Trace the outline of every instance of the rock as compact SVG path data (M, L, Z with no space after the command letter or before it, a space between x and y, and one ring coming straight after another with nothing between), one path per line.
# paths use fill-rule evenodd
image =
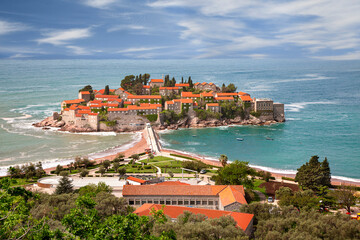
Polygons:
M50 128L48 127L44 127L41 129L45 130L49 130Z
M55 127L62 127L66 124L65 123L62 119L61 121L59 121L55 123Z
M190 122L190 126L197 125L199 122L200 121L198 117L195 117L191 119Z

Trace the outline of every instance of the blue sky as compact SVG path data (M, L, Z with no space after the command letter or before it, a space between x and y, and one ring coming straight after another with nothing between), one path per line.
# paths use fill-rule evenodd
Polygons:
M226 58L288 58L293 59L304 58L330 60L360 60L360 0L295 0L291 1L279 0L134 0L1 0L0 5L0 58L21 59L61 59L84 58L97 59L101 58L120 59L159 59Z

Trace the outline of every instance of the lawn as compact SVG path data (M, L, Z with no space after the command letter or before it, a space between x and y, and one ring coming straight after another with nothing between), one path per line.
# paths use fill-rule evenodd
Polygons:
M261 184L265 182L264 180L256 179L254 181L254 189L252 190L257 190L261 192L266 195L267 195L266 192L266 191L265 187L259 187Z
M28 184L32 184L38 182L35 180L31 180L23 178L13 178L15 179L10 179L10 185L11 187L18 186L22 186Z

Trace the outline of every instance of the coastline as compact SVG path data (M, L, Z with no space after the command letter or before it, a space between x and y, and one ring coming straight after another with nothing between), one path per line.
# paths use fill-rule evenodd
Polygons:
M212 159L208 157L197 154L171 149L166 148L162 148L162 151L181 155L194 158L200 161L213 166L217 167L221 166L221 164L218 160ZM295 177L296 173L280 173L275 170L271 171L272 169L268 167L256 166L249 164L250 167L258 171L260 170L263 171L270 172L272 176L278 179L282 179L282 177L296 178ZM336 186L343 185L350 185L358 187L360 187L360 178L357 182L356 180L358 179L352 179L348 178L348 180L342 179L340 178L345 178L347 177L335 176L331 178L331 184ZM294 184L296 184L295 181Z

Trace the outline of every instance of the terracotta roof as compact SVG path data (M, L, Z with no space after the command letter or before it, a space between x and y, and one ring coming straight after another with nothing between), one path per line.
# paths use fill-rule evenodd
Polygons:
M129 105L133 104L132 103L131 101L124 101L124 104Z
M82 117L82 114L75 114L76 117Z
M79 93L84 94L90 94L90 92L88 91L82 91Z
M126 108L110 108L109 107L108 112L116 112L123 111L127 111L130 109Z
M144 103L140 103L140 106L143 106L141 107L146 106L151 106L162 107L162 105L160 104L156 104Z
M178 83L180 84L175 84L175 87L189 87L189 83Z
M116 99L114 98L119 98L119 96L115 95L96 95L95 98L105 98L110 99L111 98Z
M78 114L87 114L91 113L91 110L80 110L79 109Z
M86 100L80 99L76 99L74 100L66 100L62 101L65 102L67 104L76 104L84 102Z
M101 104L90 104L90 108L100 108L104 105Z
M231 186L227 186L226 188L222 190L219 194L220 199L223 206L226 206L236 202L243 204L247 204L247 202L243 194L244 191L242 187L242 189L236 189Z
M197 83L193 84L196 86L200 84L198 81Z
M172 101L166 101L167 104L174 104L174 102Z
M240 95L250 95L250 94L243 92L242 93L241 91L237 93Z
M173 99L174 102L181 102L181 99Z
M97 116L98 114L99 113L94 113L90 112L92 113L88 113L88 115L92 115Z
M178 87L160 87L159 90L178 90Z
M234 98L232 97L216 97L215 100L220 100L218 101L227 100L234 100Z
M70 106L70 110L74 110L78 109L77 105L75 104L74 104Z
M248 95L241 95L240 97L242 101L252 101L251 97Z
M69 108L65 108L64 111L69 111L70 109Z
M165 81L162 79L151 79L151 81L149 82L154 83L162 83Z
M94 101L90 101L90 105L92 103L96 103L97 104L102 102L102 100L92 100Z
M120 103L124 100L117 98L113 99L109 99L108 101L110 101L108 102L115 101Z
M159 104L150 104L146 106L145 106L128 105L127 108L130 110L143 110L158 109L156 108L161 107L161 104L159 107Z
M214 83L210 82L209 85L214 85Z
M165 206L158 204L144 204L134 212L134 213L140 216L149 216L152 214L152 210L163 210L164 214L168 216L173 219L176 219L180 215L184 213L184 211L188 211L194 214L202 214L210 218L219 218L223 216L231 216L235 221L238 227L245 231L251 223L254 216L253 214L244 213L227 211L198 208L185 207L177 206L173 206L165 205Z
M205 105L210 106L214 106L212 107L219 106L219 103L208 103Z
M229 96L238 96L238 93L216 93L216 95L220 97Z
M146 181L142 179L137 178L130 176L125 180L129 180L140 183L145 183Z
M179 181L167 181L163 182L155 184L156 185L189 185L191 184L181 182Z
M193 103L193 100L191 99L180 99L181 101L181 103Z
M143 88L150 89L150 86L148 85L143 85Z
M130 95L129 94L128 99L161 99L161 96L159 95Z
M194 94L191 92L182 92L181 95L181 97L187 97L196 98L200 98L200 94Z
M203 85L209 84L206 82L202 82L204 83L200 83Z
M78 108L84 110L90 110L90 107L89 106L85 106L79 105Z
M105 90L106 89L102 89L97 91L99 93L104 94ZM116 90L114 89L109 89L109 92L113 92ZM96 90L95 89L95 91L96 91Z
M202 92L204 93L200 93L200 96L205 97L214 97L212 93Z

